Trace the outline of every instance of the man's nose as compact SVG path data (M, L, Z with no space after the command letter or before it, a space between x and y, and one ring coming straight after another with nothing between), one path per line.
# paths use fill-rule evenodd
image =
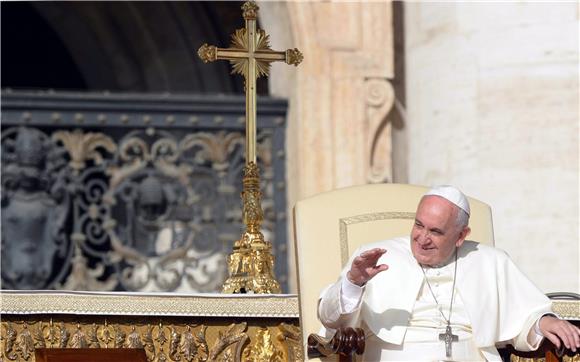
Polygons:
M418 243L422 245L426 244L430 242L430 235L429 231L423 229L418 231L418 234L416 239Z

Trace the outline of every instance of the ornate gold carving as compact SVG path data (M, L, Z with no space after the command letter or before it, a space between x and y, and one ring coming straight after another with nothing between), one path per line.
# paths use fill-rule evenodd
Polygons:
M155 338L155 341L162 345L167 341L167 338L164 332L164 329L162 324L160 322L159 325L158 332Z
M26 323L25 323L18 339L17 345L21 355L24 360L28 360L34 352L34 342L31 334Z
M148 354L154 354L155 350L155 347L152 335L153 331L153 327L149 324L148 326L147 324L146 330L143 334L143 341L145 349Z
M5 334L3 340L5 345L3 351L4 351L4 355L7 359L11 360L15 360L17 357L15 349L15 344L17 337L17 332L9 321L5 327Z
M52 318L51 317L49 324L49 330L47 339L50 344L48 345L51 347L55 346L58 340L58 338L56 335L55 329Z
M261 197L262 195L259 189L259 170L256 164L251 161L244 169L243 185L244 189L242 192L243 210L243 220L249 232L258 239L263 239L263 237L253 235L259 233L260 227L263 220L263 213L261 207ZM251 244L255 239L246 239L241 241L247 243L246 245Z
M107 321L105 319L104 324L104 325L100 340L104 343L104 347L107 348L109 347L109 343L113 340L113 336L112 338Z
M59 334L58 338L59 344L59 348L66 348L69 340L70 334L66 328L64 322L61 322L61 324L59 328Z
M127 337L127 348L142 348L144 347L139 334L136 330L135 326L131 326L131 332Z
M231 47L244 51L249 48L247 29L237 29L231 37ZM269 36L262 29L257 29L255 34L256 50L258 52L271 52L269 41ZM248 58L240 58L238 59L231 59L230 62L233 68L231 74L239 74L243 76L247 79L249 76ZM256 78L269 75L270 61L264 59L256 58L255 64L256 68Z
M112 139L103 133L92 133L94 132L84 133L81 129L77 129L72 132L66 131L60 131L53 133L52 138L56 141L61 141L71 157L69 165L77 175L85 166L85 162L90 159L94 160L96 164L102 164L103 158L98 149L102 148L111 153L116 152L116 146Z
M174 327L171 327L171 330L169 344L169 355L170 359L175 360L179 359L179 352L180 354L179 348L181 340L181 336L176 330Z
M243 18L246 20L255 20L257 19L257 15L259 8L255 2L246 1L242 6L243 14Z
M123 348L125 345L125 341L126 335L120 327L118 324L113 327L114 331L114 347L117 348Z
M189 362L193 361L194 359L197 361L206 361L208 358L208 348L207 343L205 337L207 326L202 325L200 331L194 336L189 325L188 324L186 331L183 335L183 341L181 345L180 349L183 359Z
M300 334L298 324L278 323L271 320L254 320L252 327L245 322L226 325L226 321L210 326L205 325L177 324L168 319L154 325L144 324L142 319L129 320L125 317L119 317L110 324L103 316L65 316L66 321L57 321L61 331L75 330L67 346L69 348L145 348L148 361L185 361L189 362L222 361L302 361L300 349ZM1 327L4 337L0 340L1 356L7 360L30 360L34 353L35 348L54 348L62 346L49 342L49 334L41 333L53 323L47 321L45 316L36 321L26 319L18 321L14 315L2 319ZM113 337L98 339L99 329L103 335L107 331L113 331ZM114 339L114 345L110 344Z
M287 346L287 361L304 361L301 342L302 344L301 332L299 327L294 325L285 323L281 323L278 328L280 332L277 337L281 344Z
M217 47L215 46L211 46L206 43L204 43L198 50L198 55L203 62L205 63L212 62L218 59L217 56Z
M511 356L510 354L510 362L545 362L545 358L531 358L516 356L512 354Z
M384 212L380 213L373 213L357 215L350 217L339 219L339 235L341 254L341 259L343 266L347 263L350 253L348 249L348 225L381 220L398 219L408 219L413 220L415 216L415 213L409 212Z
M259 170L255 162L250 162L244 169L242 200L243 200L243 219L246 229L241 239L234 243L234 250L228 257L228 267L231 277L224 283L223 292L228 293L242 293L246 292L263 293L280 293L280 287L273 274L273 257L271 253L271 244L265 241L260 229L263 218L263 213L261 207L261 192L259 188Z
M296 48L292 49L290 49L286 50L286 60L285 60L287 64L292 65L298 66L302 61L303 59L303 54Z
M75 348L86 348L88 347L88 343L86 339L86 335L81 329L80 324L77 324L77 329L73 335L71 339L70 347Z
M93 323L91 329L90 328L88 339L89 347L94 348L100 348L100 345L98 335L98 329L95 323Z
M242 348L249 338L246 332L247 326L246 321L239 324L232 324L226 328L225 332L219 331L218 334L218 338L216 344L211 349L209 353L209 361L215 361L219 354L225 351L228 356L232 355L231 348L235 349L234 357L238 362L241 358Z
M43 333L42 323L39 323L39 324L33 333L33 335L35 342L35 346L40 348L44 348L47 346L46 345Z
M260 328L257 333L254 343L249 346L245 351L245 361L250 362L279 362L284 361L283 353L275 347L270 334L268 328Z

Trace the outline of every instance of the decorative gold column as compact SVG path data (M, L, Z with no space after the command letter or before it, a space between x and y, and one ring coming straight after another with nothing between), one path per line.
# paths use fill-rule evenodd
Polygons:
M284 52L270 50L269 37L262 29L256 29L256 21L259 8L255 2L248 1L243 4L242 8L245 21L245 28L236 30L232 37L231 48L220 48L203 43L197 53L204 62L209 62L217 60L229 60L233 67L232 73L244 75L245 81L246 107L246 164L244 169L242 199L243 205L243 219L246 229L241 238L234 243L233 253L228 256L229 279L224 283L222 293L280 293L280 287L273 274L274 264L270 242L265 241L260 229L263 218L259 180L259 171L256 161L256 81L258 77L269 75L270 62L281 61L297 66L304 58L298 49L289 49Z

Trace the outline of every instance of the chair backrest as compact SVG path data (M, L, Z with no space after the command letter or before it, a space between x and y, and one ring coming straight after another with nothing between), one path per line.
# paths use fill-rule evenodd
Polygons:
M367 243L410 234L417 206L421 197L428 189L427 187L399 184L374 184L344 188L320 194L298 202L294 209L294 228L300 308L300 317L304 343L309 334L318 332L321 327L316 311L319 294L324 287L336 281L351 254L360 246ZM467 239L494 245L491 211L489 205L469 197L471 209L470 226L472 231Z

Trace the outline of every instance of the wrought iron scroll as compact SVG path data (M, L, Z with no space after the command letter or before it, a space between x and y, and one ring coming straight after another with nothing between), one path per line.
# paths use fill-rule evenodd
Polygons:
M244 99L240 97L130 96L28 93L4 93L2 97L2 289L66 289L70 290L208 292L219 291L227 275L226 257L242 227L242 213L239 199L244 162L243 153ZM286 277L286 235L284 157L284 121L286 105L283 101L265 100L261 122L264 126L258 134L258 156L262 165L264 221L262 227L274 245L277 260L276 273L284 288Z

